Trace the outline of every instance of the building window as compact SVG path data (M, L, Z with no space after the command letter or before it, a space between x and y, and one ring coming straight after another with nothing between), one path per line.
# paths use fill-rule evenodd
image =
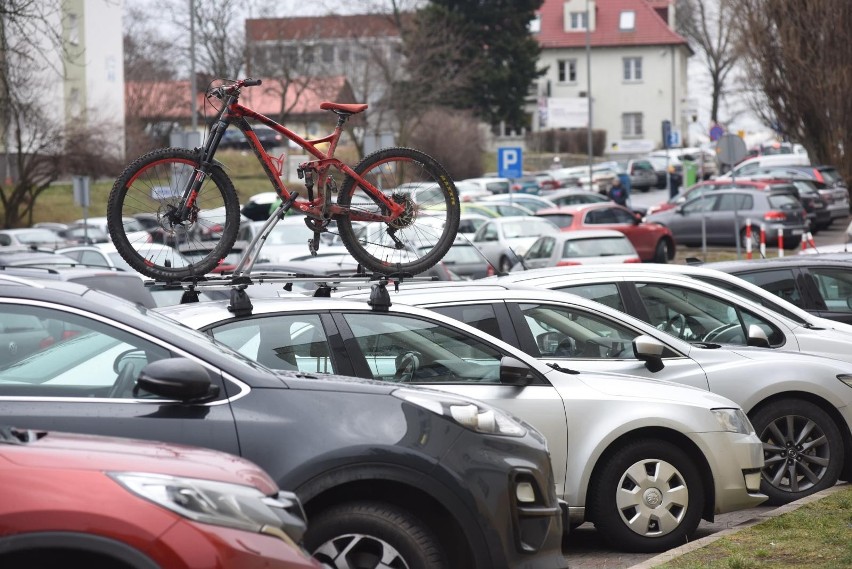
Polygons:
M622 11L620 14L619 25L619 29L624 31L633 30L635 29L635 11Z
M622 138L639 138L643 136L643 128L642 113L624 113L622 116Z
M315 50L314 46L308 45L303 46L301 55L302 63L309 64L313 64L315 60Z
M570 24L569 29L574 30L586 30L588 26L587 23L587 12L570 12Z
M575 83L577 80L577 66L575 58L568 60L558 60L558 83Z
M332 63L334 60L334 45L321 45L321 55L323 63Z
M530 33L539 33L541 29L541 14L536 14L534 19L529 22L528 27Z
M642 57L628 57L623 59L623 81L635 81L637 82L642 80Z

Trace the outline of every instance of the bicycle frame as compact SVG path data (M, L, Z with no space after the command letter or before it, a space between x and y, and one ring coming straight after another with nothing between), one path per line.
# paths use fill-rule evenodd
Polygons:
M336 216L344 216L356 221L390 223L406 210L404 205L396 203L347 165L333 156L348 116L346 113L338 113L337 125L332 133L320 139L306 139L274 120L239 103L239 93L229 95L202 150L201 166L187 190L182 211L190 209L206 175L203 171L204 165L211 163L223 134L230 124L235 124L243 134L271 183L283 201L293 200L291 206L312 218L328 221ZM290 192L281 180L273 159L257 138L247 118L254 120L271 128L313 155L317 159L300 164L300 169L309 177L316 171L317 197L311 197L313 182L306 182L309 194L309 199L298 198L298 194ZM331 167L353 178L359 186L383 207L387 214L371 213L340 206L332 202L330 193L325 190ZM317 145L329 143L328 152L321 151Z

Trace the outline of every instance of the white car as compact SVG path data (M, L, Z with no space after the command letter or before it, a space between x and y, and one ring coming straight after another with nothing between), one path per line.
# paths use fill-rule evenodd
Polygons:
M639 319L589 299L539 287L520 287L505 283L509 278L489 278L462 286L426 284L401 286L391 299L426 307L474 325L478 329L499 337L545 362L584 372L615 372L682 383L719 393L738 403L748 414L764 444L763 490L774 504L783 504L821 490L849 477L852 455L849 448L852 416L852 364L840 360L794 352L684 340L671 335ZM350 291L339 295L352 296Z
M103 267L113 270L130 272L146 280L149 278L136 272L121 256L112 242L73 246L59 249L55 251L76 260L81 264L91 267ZM162 244L152 243L133 243L134 247L147 257L156 258L158 264L162 264L167 258L173 267L185 267L191 262L174 248Z
M488 261L492 266L496 267L502 272L508 272L512 267L526 252L529 247L542 235L555 234L560 231L557 225L541 217L529 216L505 216L491 219L484 223L472 237L471 241Z
M152 238L150 234L144 227L139 220L132 217L123 217L122 219L128 241L134 246L139 243L148 243L152 242ZM100 217L92 217L79 219L74 222L74 225L82 226L86 225L97 228L112 238L108 230L107 217L102 216Z
M572 525L592 519L605 539L615 547L636 551L660 551L687 542L702 517L711 521L714 514L750 507L766 500L758 490L762 460L761 446L742 410L729 400L709 392L675 384L608 373L580 373L549 366L474 327L425 309L395 302L389 305L378 295L368 302L331 298L252 298L252 311L235 318L228 301L194 303L158 309L162 314L203 331L262 365L276 369L297 369L306 374L340 373L400 384L418 384L490 401L536 427L546 436L551 454L558 495L568 502Z

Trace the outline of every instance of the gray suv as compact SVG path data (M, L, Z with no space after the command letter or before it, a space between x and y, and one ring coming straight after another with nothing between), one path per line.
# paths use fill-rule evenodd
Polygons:
M26 428L144 438L211 448L246 457L265 469L280 486L294 490L303 502L309 522L304 545L317 558L334 568L372 569L376 567L559 568L566 566L561 551L563 524L546 442L536 429L487 404L466 397L394 383L367 382L349 377L292 371L275 372L178 323L104 293L67 282L31 282L0 277L0 323L26 322L29 334L41 334L34 349L0 365L0 412L5 422ZM528 371L507 359L497 372L513 378Z

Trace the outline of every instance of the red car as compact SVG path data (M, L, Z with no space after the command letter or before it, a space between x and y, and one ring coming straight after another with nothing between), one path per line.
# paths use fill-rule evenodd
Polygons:
M290 492L279 493L277 485L265 472L249 461L220 452L164 443L0 427L0 567L71 567L139 569L171 568L316 569L323 567L296 545L306 527L300 501Z
M624 233L633 245L642 261L649 262L667 263L675 258L675 242L671 231L664 226L654 223L644 223L639 216L628 208L610 202L541 209L535 215L547 218L560 227L562 231L568 231L582 229L612 229Z

